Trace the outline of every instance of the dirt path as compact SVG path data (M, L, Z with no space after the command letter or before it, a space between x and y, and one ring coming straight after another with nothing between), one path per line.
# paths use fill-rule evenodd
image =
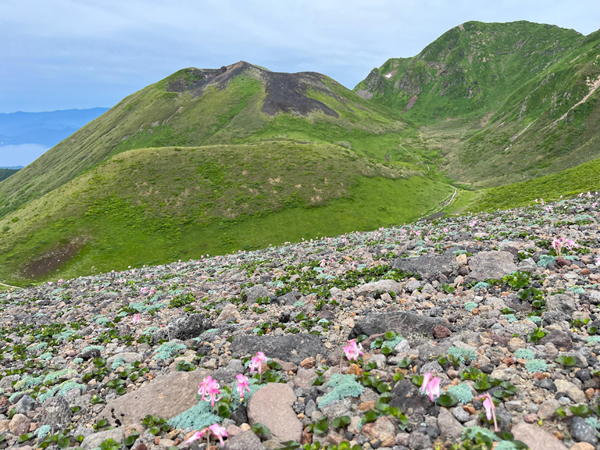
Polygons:
M569 112L581 104L587 101L587 100L600 86L600 77L598 77L598 79L594 81L587 81L587 84L590 89L589 93L581 100L574 105L562 116L553 123L556 124L559 120L564 120L567 116Z
M419 160L419 161L421 164L426 166L428 171L430 171L430 167L421 160L420 157L414 154L408 150L401 144L399 144L400 147L412 156Z
M17 289L20 287L5 284L5 283L0 282L0 285L3 286L10 288L17 288Z
M454 192L449 200L445 200L442 202L440 207L431 214L431 215L435 214L439 212L444 208L452 203L458 192L457 188L454 188Z

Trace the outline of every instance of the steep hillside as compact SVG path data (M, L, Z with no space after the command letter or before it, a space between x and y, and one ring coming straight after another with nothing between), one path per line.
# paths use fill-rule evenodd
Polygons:
M405 113L406 117L422 125L421 138L431 150L441 150L448 158L448 176L475 185L496 185L519 181L554 172L582 163L599 156L600 108L598 101L600 94L600 31L584 37L574 31L546 25L523 22L496 24L468 22L450 30L413 58L389 59L380 69L375 69L354 89L358 94L372 101Z
M70 277L125 268L129 265L157 264L207 254L220 254L241 249L256 249L278 244L413 221L440 208L443 201L451 197L453 189L446 184L427 178L408 164L377 162L337 145L267 141L251 145L227 145L138 149L120 153L82 175L0 219L0 279L15 283L27 283L55 277Z
M220 69L184 69L161 81L136 92L50 150L15 176L0 184L0 216L63 185L77 176L118 153L139 148L174 146L193 146L232 143L244 143L277 139L284 140L293 139L338 143L363 154L394 160L410 160L406 153L391 154L388 149L389 142L398 143L398 136L415 135L414 127L398 115L376 105L371 104L326 76L310 72L295 74L275 73L244 62L240 62Z
M0 168L0 181L1 181L13 175L18 172L19 169Z

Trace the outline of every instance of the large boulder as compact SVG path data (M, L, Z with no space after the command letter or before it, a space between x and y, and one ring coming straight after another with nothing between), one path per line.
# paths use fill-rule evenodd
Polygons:
M506 275L511 273L517 271L517 266L514 262L514 257L510 252L502 251L483 251L469 259L469 267L471 271L466 280L483 281L490 279L500 279Z
M431 254L410 258L397 258L392 265L392 269L398 269L407 273L420 274L423 278L431 280L439 278L442 275L449 277L456 274L459 268L456 258L451 252L443 255Z
M269 358L278 358L284 361L298 364L306 358L318 355L326 355L327 350L322 341L319 337L311 334L291 334L283 336L263 336L243 335L234 339L232 343L231 350L234 356L254 355L256 352L261 351Z
M258 423L265 425L270 431L274 439L281 443L292 440L300 442L303 428L301 423L292 407L297 398L292 388L287 385L276 383L268 383L266 386L258 390L250 399L248 405L248 417L251 425Z
M523 442L529 446L530 450L567 450L567 447L560 441L539 426L522 422L518 424L511 430L515 439Z
M110 401L100 415L98 420L105 419L112 425L127 428L133 427L143 431L142 422L143 418L149 414L168 420L187 410L198 403L196 396L200 383L209 375L211 371L201 370L196 370L191 372L173 372L167 375L158 377L136 391L131 392Z
M431 338L433 337L433 331L436 326L444 324L443 318L422 316L413 312L401 311L394 311L385 313L369 315L355 325L350 334L350 340L363 334L367 336L384 333L390 330L397 332L407 339L417 336Z

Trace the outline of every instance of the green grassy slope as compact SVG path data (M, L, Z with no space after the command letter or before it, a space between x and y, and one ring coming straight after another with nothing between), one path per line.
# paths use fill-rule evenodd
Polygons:
M244 145L222 145L187 148L176 147L140 149L120 153L70 182L0 219L0 278L12 284L68 277L125 268L129 265L152 264L243 249L253 249L284 242L367 229L414 220L431 211L452 194L452 189L444 183L427 178L408 164L377 162L337 145L325 144L303 144L278 141Z
M581 165L553 174L527 181L494 188L487 189L468 206L468 211L492 211L498 209L507 209L531 204L536 199L543 199L547 201L553 201L565 196L573 195L590 191L595 192L600 191L600 159L596 159Z
M0 168L0 181L1 181L9 177L17 172L18 172L19 169L6 169Z
M173 146L192 146L249 142L297 137L318 142L340 142L365 154L386 154L383 150L370 151L391 136L401 136L415 133L415 127L397 114L366 101L328 77L316 73L282 74L274 73L241 61L222 70L184 69L127 97L109 111L51 149L40 158L0 185L0 217L64 184L110 157L121 152L138 148Z
M500 185L533 178L575 166L598 156L600 152L597 139L600 132L599 88L585 102L577 106L600 82L600 30L584 37L572 30L528 22L498 23L468 22L450 30L413 58L390 59L381 68L375 69L354 90L362 95L372 97L371 101L405 113L406 117L421 125L421 137L429 141L429 149L442 151L448 158L448 177L481 186ZM406 108L412 98L414 105L407 112Z

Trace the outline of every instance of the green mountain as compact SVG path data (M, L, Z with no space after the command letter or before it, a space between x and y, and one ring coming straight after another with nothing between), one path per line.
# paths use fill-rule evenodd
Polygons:
M446 168L449 177L478 186L493 186L524 180L559 171L589 161L599 155L600 115L600 30L585 37L574 31L552 26L521 21L510 23L492 23L470 22L462 24L447 32L413 58L392 58L355 87L355 92L373 103L387 106L420 125L421 141L427 149L440 151L447 157Z
M59 187L89 169L119 153L138 148L260 142L264 140L306 140L317 142L337 143L352 149L359 153L384 159L389 142L397 141L398 137L416 133L416 128L399 115L377 105L371 104L333 80L323 75L309 72L296 74L277 73L243 62L218 69L184 69L127 97L107 112L58 144L37 160L0 185L0 216ZM390 155L387 160L401 160L407 157Z
M427 163L436 156L390 149L399 141L418 136L416 127L399 114L369 102L328 77L314 73L276 73L242 62L219 69L185 69L132 95L47 152L41 158L0 183L0 277L16 284L125 268L129 265L154 264L173 260L247 249L411 221L441 208L443 204L455 191L422 164L413 165L417 154Z

